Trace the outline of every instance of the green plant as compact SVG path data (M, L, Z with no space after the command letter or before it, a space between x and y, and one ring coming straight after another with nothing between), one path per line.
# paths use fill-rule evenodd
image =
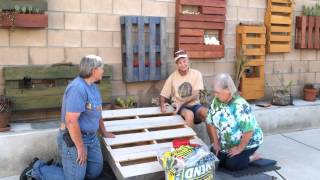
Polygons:
M9 112L7 113L11 112L12 108L12 104L11 100L7 97L3 95L0 95L0 113Z
M246 57L243 52L243 51L242 49L237 57L237 59L235 63L235 84L237 88L239 88L240 82L242 76L245 71L246 67L246 63L247 64L249 60Z
M134 97L128 97L127 99L119 97L118 96L115 100L115 104L121 107L122 108L131 108L136 107L137 103Z
M304 5L303 8L303 15L306 16L320 16L320 1L316 1L318 2L316 4L312 6L308 6Z

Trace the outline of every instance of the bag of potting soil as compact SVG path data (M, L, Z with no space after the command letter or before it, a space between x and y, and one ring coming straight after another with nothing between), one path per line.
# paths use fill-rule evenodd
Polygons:
M215 161L216 159L215 155L205 148L200 146L195 147L187 145L184 145L177 148L172 151L165 152L158 155L158 159L161 165L165 171L166 180L214 180Z

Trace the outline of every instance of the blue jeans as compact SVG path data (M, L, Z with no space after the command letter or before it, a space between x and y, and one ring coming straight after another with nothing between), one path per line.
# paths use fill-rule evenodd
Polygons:
M83 134L82 132L82 137L83 143L87 152L87 164L80 166L77 160L77 151L76 147L68 147L62 138L63 131L60 131L57 138L58 142L59 153L62 159L62 167L61 164L46 165L43 161L39 160L34 164L32 172L32 176L38 180L83 180L84 178L89 179L93 179L97 177L101 174L103 166L103 159L101 150L100 143L96 134Z

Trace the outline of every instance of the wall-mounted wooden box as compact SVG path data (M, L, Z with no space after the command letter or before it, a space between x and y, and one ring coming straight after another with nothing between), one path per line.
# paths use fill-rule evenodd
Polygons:
M42 109L55 108L60 107L64 91L69 81L76 77L79 73L79 66L75 65L65 66L67 65L60 65L58 66L16 66L4 67L5 89L5 95L9 97L13 102L13 110L16 111L25 110ZM100 90L102 94L103 102L111 102L111 76L112 72L110 66L105 65L103 78L100 83Z
M271 53L275 53L290 52L291 46L292 17L293 9L293 5L292 0L268 0L267 5L265 16L265 24L267 28L267 44L266 46L267 52Z
M320 35L320 17L316 16L296 16L295 36L295 48L298 49L319 49L320 47L320 39L319 41Z
M245 67L245 72L241 78L239 89L241 92L243 97L248 100L259 99L264 96L264 73L265 51L265 46L266 42L265 38L266 32L266 28L263 26L258 26L238 25L236 32L236 52L238 57L241 53L248 61Z
M122 56L123 76L123 80L127 82L149 81L156 80L161 80L167 78L167 68L166 64L167 60L167 42L166 23L165 18L161 17L133 16L122 16L120 20L121 22L121 32L122 36L121 40L122 44Z
M225 24L226 2L225 0L176 0L176 27L175 50L182 49L186 50L190 58L200 59L205 58L219 58L224 57L224 32Z

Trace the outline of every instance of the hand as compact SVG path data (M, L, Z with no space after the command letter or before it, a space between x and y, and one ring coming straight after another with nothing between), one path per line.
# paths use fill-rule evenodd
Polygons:
M164 104L160 106L160 109L162 113L165 113L166 111L166 104Z
M103 137L108 138L115 138L115 135L113 133L109 132L105 132L103 136Z
M86 164L87 160L87 153L85 149L86 148L81 147L83 148L77 148L78 155L77 157L77 161L81 167L82 166L85 164Z
M228 155L229 157L233 157L239 154L244 150L238 146L233 146L235 147L232 147L229 151Z
M173 104L172 102L172 105L175 109L174 114L177 114L180 109L182 104L178 102L174 102Z
M221 150L221 148L220 143L214 143L213 146L213 148L215 152L214 152L217 157L218 155L218 154Z

